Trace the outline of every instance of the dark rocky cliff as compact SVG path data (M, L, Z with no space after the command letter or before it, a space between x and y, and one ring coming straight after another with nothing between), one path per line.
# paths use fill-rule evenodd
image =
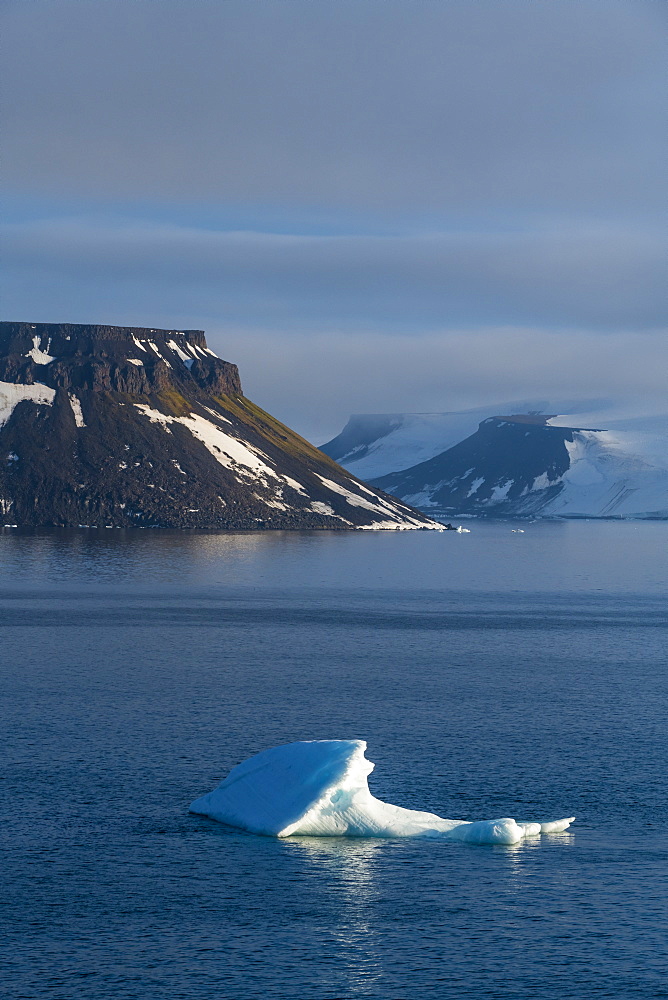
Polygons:
M127 328L63 324L0 323L0 380L28 384L40 382L55 388L107 391L139 395L159 392L171 384L187 388L191 394L241 394L242 390L237 366L216 357L208 350L203 330L169 331L135 327ZM40 357L44 355L55 359L46 363ZM130 351L134 356L132 360L127 357Z
M433 522L406 504L362 484L317 449L248 400L243 393L237 367L219 358L208 348L203 331L60 324L0 323L0 514L5 523L26 526L145 526L248 529L275 528L434 527Z

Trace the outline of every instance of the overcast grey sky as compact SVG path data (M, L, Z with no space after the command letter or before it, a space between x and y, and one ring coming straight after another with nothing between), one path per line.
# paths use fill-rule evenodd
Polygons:
M161 0L11 0L2 5L6 214L3 310L5 318L206 328L213 349L238 364L249 396L317 442L337 433L350 412L454 409L507 398L598 396L660 408L666 396L665 269L666 3L656 0Z

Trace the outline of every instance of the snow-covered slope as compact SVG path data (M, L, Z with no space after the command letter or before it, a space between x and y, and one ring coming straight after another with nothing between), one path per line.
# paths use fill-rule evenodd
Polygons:
M656 431L661 421L660 417L651 429L651 421L644 421L645 429L619 429L600 431L574 431L572 441L565 441L569 456L569 467L561 479L562 489L546 506L542 513L552 516L571 516L668 518L668 437Z
M441 529L438 525L398 500L366 486L320 451L251 402L243 393L237 366L214 356L202 332L62 324L0 323L0 513L11 526L160 527L241 529L276 528Z
M366 743L361 740L326 740L296 742L264 751L236 766L216 789L191 803L190 811L257 834L276 836L436 837L478 844L487 843L515 844L526 837L564 831L575 817L547 822L519 821L509 818L473 822L444 819L432 813L403 808L376 799L369 790L368 777L375 765L365 758Z
M517 415L492 418L483 421L476 433L431 460L374 480L376 485L440 518L464 514L499 517L601 517L668 518L668 442L665 416L617 422L614 429L568 425L569 417L546 418Z
M602 405L597 401L574 402L562 400L558 403L537 399L490 404L469 410L433 413L357 414L351 416L346 426L338 436L321 446L321 450L360 478L370 480L406 469L433 458L475 432L481 421L498 413L569 413L574 408L579 410Z

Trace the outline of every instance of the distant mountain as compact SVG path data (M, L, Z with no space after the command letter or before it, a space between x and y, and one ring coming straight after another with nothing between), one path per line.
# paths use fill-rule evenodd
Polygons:
M57 525L69 526L217 528L439 528L428 517L376 489L370 489L313 446L244 397L236 366L217 357L207 346L203 332L62 324L0 323L0 515L6 524L24 526Z
M557 403L539 399L498 403L462 411L430 413L358 414L352 415L342 432L330 441L321 446L321 450L362 479L369 480L406 469L435 457L475 432L481 421L498 413L568 413L574 410L580 411L595 407L600 408L601 401L572 402L563 400Z
M439 518L466 515L490 517L595 517L668 518L668 421L665 416L635 421L618 421L607 428L565 426L566 416L516 414L486 418L475 433L429 460L372 480L373 484Z

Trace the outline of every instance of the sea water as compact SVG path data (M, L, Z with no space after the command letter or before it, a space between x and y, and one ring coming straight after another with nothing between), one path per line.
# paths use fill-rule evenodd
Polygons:
M522 525L470 522L471 534L411 532L205 534L151 531L3 532L0 538L0 604L3 726L2 989L7 997L100 1000L406 998L647 998L667 995L668 884L666 580L668 525L658 522L548 522ZM187 812L190 801L212 789L235 764L266 748L298 739L364 739L376 768L368 780L373 794L395 804L459 818L577 816L570 830L508 846L477 846L419 839L275 838L250 835Z

